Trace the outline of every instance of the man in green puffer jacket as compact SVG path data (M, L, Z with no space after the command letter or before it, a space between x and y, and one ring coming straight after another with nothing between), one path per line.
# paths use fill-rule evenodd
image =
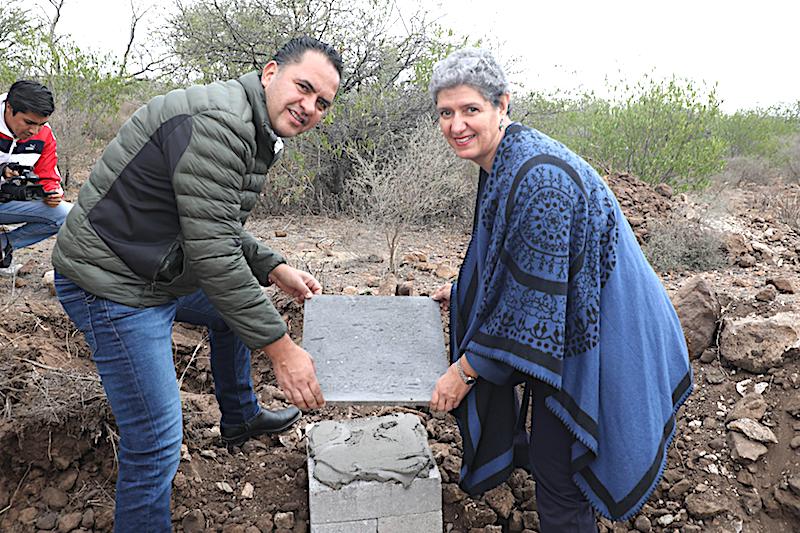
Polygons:
M262 70L225 82L179 90L152 99L124 124L95 166L59 236L53 253L59 301L87 339L120 431L119 470L116 495L115 531L170 531L170 486L179 462L182 437L181 405L172 356L171 332L174 320L205 325L209 330L215 392L222 413L221 434L226 443L239 444L256 434L283 431L301 416L296 407L276 412L260 409L250 379L250 350L261 349L270 357L275 375L288 400L303 410L324 405L311 356L288 337L285 324L260 287L273 283L300 301L322 291L318 282L310 275L288 266L283 258L242 228L261 191L269 168L281 154L283 137L293 137L316 126L332 104L343 72L341 57L331 46L305 36L288 42Z

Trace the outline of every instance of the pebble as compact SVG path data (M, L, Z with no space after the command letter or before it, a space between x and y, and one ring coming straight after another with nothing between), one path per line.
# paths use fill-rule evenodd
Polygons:
M295 524L295 517L293 512L277 512L274 517L274 523L277 528L281 529L293 529Z
M652 529L652 525L650 519L641 514L635 519L634 526L636 530L643 533L649 533Z
M72 531L77 528L81 524L83 516L81 512L74 512L61 516L58 520L58 531L61 533L68 533Z

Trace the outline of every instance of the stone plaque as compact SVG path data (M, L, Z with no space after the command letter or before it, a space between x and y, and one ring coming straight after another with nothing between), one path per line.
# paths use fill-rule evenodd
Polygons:
M314 358L318 377L326 401L331 403L426 405L429 401L436 381L449 367L445 350L443 332L438 303L426 297L319 295L305 302L303 346Z

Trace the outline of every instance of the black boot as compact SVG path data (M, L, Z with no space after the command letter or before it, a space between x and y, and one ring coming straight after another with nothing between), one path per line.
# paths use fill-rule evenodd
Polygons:
M273 411L262 409L258 415L248 422L237 425L221 427L221 434L223 442L230 446L237 446L242 444L252 437L264 434L270 434L282 432L294 424L301 416L300 410L294 406L290 406L289 408Z

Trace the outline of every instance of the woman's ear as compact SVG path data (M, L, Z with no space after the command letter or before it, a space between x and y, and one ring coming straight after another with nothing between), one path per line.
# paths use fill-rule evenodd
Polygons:
M501 120L508 116L509 107L510 103L510 93L505 93L499 96L499 104L498 108L499 108Z

